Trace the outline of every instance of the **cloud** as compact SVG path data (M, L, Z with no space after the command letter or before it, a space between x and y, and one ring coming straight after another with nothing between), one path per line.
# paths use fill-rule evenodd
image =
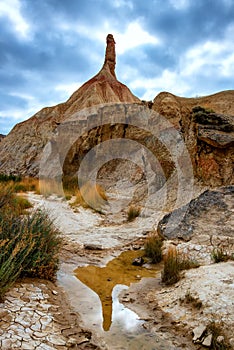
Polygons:
M21 12L21 5L19 0L1 0L0 5L0 17L6 17L11 23L16 34L22 38L24 39L28 39L29 37L30 32L30 28L28 23L24 18Z
M132 1L128 0L117 0L113 1L113 7L118 8L122 7L126 7L132 9L133 9L134 6L133 5Z
M119 43L117 47L117 53L122 54L131 49L136 48L142 45L146 45L149 44L154 45L158 45L160 42L159 38L150 34L145 30L142 27L138 21L136 21L129 24L125 32L121 33L117 32L115 35L117 43Z
M190 4L190 0L169 0L169 3L177 10L182 10L187 9Z
M200 44L196 45L190 49L185 53L184 57L181 57L181 61L180 63L183 73L183 75L188 77L203 71L204 77L212 77L215 81L215 76L234 76L234 55L232 45L233 38L234 32L234 27L233 25L227 29L222 40L218 40L210 41L212 40L205 41Z
M166 69L161 72L161 74L157 76L150 79L146 79L142 77L131 82L130 87L134 90L140 88L145 88L145 93L141 98L144 100L153 100L159 92L164 91L172 92L179 95L186 95L190 88L188 83L183 79L181 79L179 72L171 71Z
M55 91L60 93L60 96L62 99L64 101L70 97L77 89L83 85L83 83L73 82L72 83L64 84L59 84L56 86L55 87Z
M42 107L63 102L81 85L97 73L103 64L106 43L105 38L108 33L112 33L116 39L117 62L116 70L118 79L131 88L134 94L143 99L152 99L159 91L166 90L176 94L188 96L207 94L226 89L233 89L234 63L233 43L234 29L234 0L228 0L167 0L163 1L159 0L113 0L112 2L105 0L68 1L60 0L31 1L27 0L0 0L0 28L1 32L0 47L0 78L1 122L5 118L5 125L13 126L16 120L22 120L35 113Z

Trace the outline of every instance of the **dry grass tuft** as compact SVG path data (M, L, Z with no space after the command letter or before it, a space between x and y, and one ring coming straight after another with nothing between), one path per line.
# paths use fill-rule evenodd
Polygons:
M132 221L137 217L139 216L141 211L140 207L139 207L132 205L128 208L127 215L127 221L131 222Z
M145 255L151 259L152 263L159 263L162 259L162 252L163 240L155 231L148 236L144 247L145 251Z
M183 270L188 269L195 268L199 267L199 264L195 261L189 259L183 254L178 254L177 249L174 247L169 247L168 251L164 257L164 268L162 272L162 282L163 282L167 285L171 285L175 283L180 280L181 276L180 272Z
M82 205L85 208L91 208L97 211L101 212L103 207L105 206L107 201L108 201L105 191L99 184L92 185L90 182L86 182L82 187L81 190L77 190L76 195L76 199L72 204L72 206Z

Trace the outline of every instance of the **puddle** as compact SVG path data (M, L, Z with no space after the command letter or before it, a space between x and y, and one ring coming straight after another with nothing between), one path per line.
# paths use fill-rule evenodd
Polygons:
M64 274L60 270L59 280L68 293L73 307L80 315L84 326L97 334L104 341L103 349L114 349L119 350L124 349L166 350L171 349L168 343L155 335L150 333L143 328L144 321L140 320L137 314L129 309L119 301L118 297L121 291L127 290L131 283L137 283L143 278L154 278L160 270L158 266L150 269L144 267L132 266L132 259L143 255L143 251L126 251L107 263L104 267L93 266L79 267L72 273L75 275L68 274L64 266Z
M103 319L103 330L107 331L111 328L112 319L113 297L112 295L114 287L119 285L128 286L132 283L137 282L144 277L155 277L156 273L156 269L149 269L142 267L132 265L132 260L143 255L143 251L125 251L116 258L107 263L105 267L94 266L90 265L86 267L80 267L74 271L75 275L80 281L97 294L101 302Z

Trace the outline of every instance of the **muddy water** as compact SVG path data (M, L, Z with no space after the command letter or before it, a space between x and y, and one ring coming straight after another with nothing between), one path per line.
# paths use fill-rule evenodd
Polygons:
M143 321L139 319L138 315L120 303L118 297L121 291L126 290L131 283L137 283L143 278L154 278L159 272L159 267L150 268L134 266L131 263L133 259L142 255L142 251L126 251L110 261L103 267L90 265L85 267L80 267L74 270L72 275L67 273L67 266L63 266L64 272L60 271L59 280L68 293L73 307L80 314L83 324L102 339L101 348L115 350L127 349L132 350L138 349L153 350L173 349L164 339L160 339L156 334L152 334L145 330L143 326Z

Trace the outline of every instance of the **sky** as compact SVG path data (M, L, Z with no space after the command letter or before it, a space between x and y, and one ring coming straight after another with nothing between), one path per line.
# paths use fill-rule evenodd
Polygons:
M220 91L233 89L234 79L234 0L39 0L0 0L0 133L7 134L15 124L28 118L44 107L58 104L67 100L72 93L99 71L103 64L106 44L107 33L113 34L116 42L116 50L117 58L116 73L118 80L127 85L134 94L141 99L152 100L162 91L167 91L180 96L193 97L208 95Z

